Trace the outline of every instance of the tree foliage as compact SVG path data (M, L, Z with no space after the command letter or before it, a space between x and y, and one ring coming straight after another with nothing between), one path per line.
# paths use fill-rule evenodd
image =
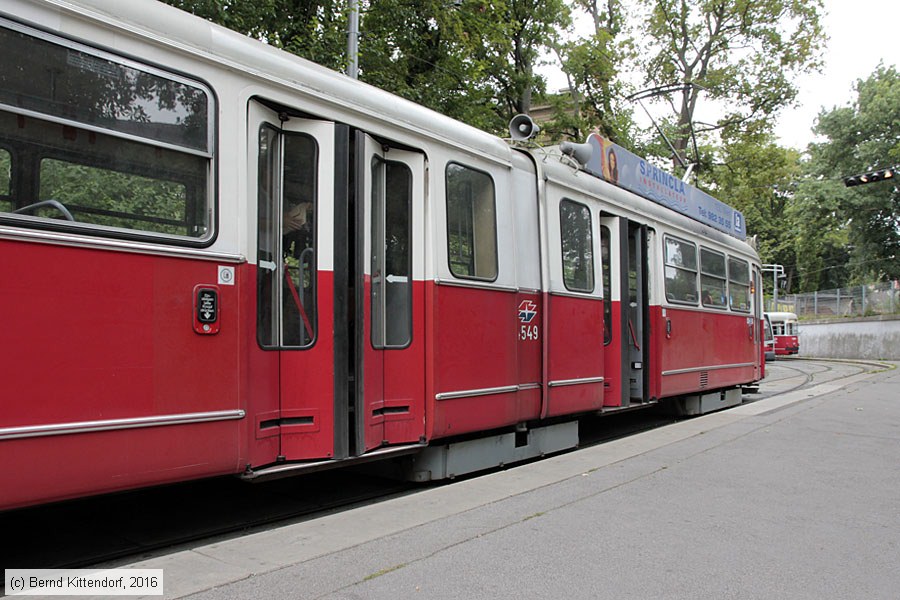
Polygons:
M462 11L443 0L426 0L414 3L404 0L384 0L370 3L364 12L360 50L361 79L369 83L450 116L487 130L496 130L501 124L498 119L493 91L485 79L486 62L479 55L484 41L503 39L503 32L485 17L487 7L480 5L478 10Z
M804 289L814 289L835 280L830 271L840 264L833 261L843 253L847 255L846 275L853 283L900 278L900 193L894 179L851 188L844 187L843 177L900 164L900 74L895 67L879 66L874 73L856 83L856 97L849 106L838 107L820 114L814 131L825 139L810 146L810 157L807 165L808 177L800 184L794 209L797 249Z
M820 21L824 0L568 0L361 0L360 79L482 129L502 134L511 115L529 111L536 102L551 104L552 118L542 126L550 139L582 139L593 130L643 155L672 158L656 130L638 131L626 96L637 87L675 90L655 97L667 110L659 125L683 157L696 133L698 184L745 214L749 233L756 236L763 261L786 265L792 286L810 289L847 284L848 279L898 277L898 195L891 184L846 189L841 176L899 163L900 87L895 69L882 68L857 86L858 97L852 105L821 113L816 130L826 141L811 146L809 159L801 170L800 152L778 146L773 135L774 116L795 100L797 75L816 69L825 39ZM345 69L348 0L161 0L334 69ZM537 70L541 56L556 55L569 85L565 94L545 94L545 81ZM580 39L571 37L572 15L590 16L591 30Z
M751 131L723 136L722 143L716 154L717 160L712 164L707 180L711 182L710 191L744 213L747 230L756 237L759 253L764 263L775 263L787 266L788 286L795 280L796 255L792 238L784 234L791 221L790 208L794 195L796 182L800 174L800 153L796 150L778 146L773 134L760 127Z
M581 141L593 130L622 145L632 146L633 124L630 111L621 106L624 86L620 70L625 58L632 56L631 40L625 35L627 26L621 0L573 0L575 10L589 15L593 27L587 37L552 43L552 47L566 76L568 89L558 96L550 96L547 100L554 105L554 119L549 125L554 138L567 137Z
M487 52L488 74L507 109L507 114L526 113L531 110L533 93L545 90L545 80L534 71L542 49L551 47L557 40L557 32L569 26L569 9L563 0L507 0L495 4L493 18L498 23L503 23L504 37L500 43L484 46Z
M359 79L485 130L501 132L513 114L530 111L533 94L544 92L545 79L534 71L542 52L569 23L569 9L563 0L360 0ZM338 71L346 68L346 42L348 3L344 0L260 0L252 3L239 0L161 0L185 10Z
M797 75L817 67L818 54L825 40L820 21L822 0L638 0L638 4L647 11L648 16L641 29L642 43L648 49L638 61L646 87L672 86L678 90L663 97L669 105L669 119L675 130L673 145L682 157L688 145L698 106L703 99L726 106L725 114L714 123L699 126L696 130L701 133L729 128L742 129L767 120L781 108L792 103L797 93L794 81Z
M341 70L346 67L346 33L348 26L345 1L339 0L237 0L160 0L166 3L254 38L303 57L330 68Z

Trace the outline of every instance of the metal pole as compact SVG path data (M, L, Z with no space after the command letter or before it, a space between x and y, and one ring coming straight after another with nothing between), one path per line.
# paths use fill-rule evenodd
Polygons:
M349 0L349 21L347 45L347 54L348 60L347 75L353 79L358 79L358 50L359 28L359 13L358 0Z
M778 295L777 288L778 290L778 265L774 265L773 268L773 311L776 312L778 311L777 299Z

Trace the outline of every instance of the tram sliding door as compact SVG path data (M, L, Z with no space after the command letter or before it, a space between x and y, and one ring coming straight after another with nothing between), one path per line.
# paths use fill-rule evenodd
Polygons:
M384 445L418 442L424 434L424 319L424 184L425 163L423 154L390 147L361 132L356 132L356 216L361 226L355 238L365 242L360 249L362 283L356 296L356 347L362 349L363 365L356 378L355 429L355 453L359 454Z
M424 212L425 166L423 154L392 148L344 125L294 117L251 101L250 112L250 140L257 140L249 175L258 182L256 325L258 351L251 362L250 375L257 438L264 449L253 463L351 457L390 444L418 443L424 434Z
M563 188L548 184L547 195L549 209L549 293L545 300L547 361L546 382L548 393L543 408L544 417L599 410L603 407L604 389L602 322L602 291L599 282L596 256L597 216L596 207Z
M256 185L257 241L255 349L250 369L250 391L257 440L267 447L267 455L254 457L259 462L329 458L334 455L334 342L333 277L335 124L328 122L289 117L252 101L249 107L249 177Z
M601 219L601 239L603 260L605 341L604 366L607 384L604 407L624 407L648 401L650 395L648 362L650 354L649 317L648 227L624 218L607 216Z

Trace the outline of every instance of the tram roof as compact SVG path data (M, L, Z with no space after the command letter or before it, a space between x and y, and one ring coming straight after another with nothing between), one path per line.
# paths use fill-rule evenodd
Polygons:
M798 316L794 313L790 312L770 312L768 311L764 314L768 315L770 319L783 320L798 320Z

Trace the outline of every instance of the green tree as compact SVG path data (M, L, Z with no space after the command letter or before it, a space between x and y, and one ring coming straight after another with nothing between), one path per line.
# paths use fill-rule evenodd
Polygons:
M856 82L856 97L849 105L821 112L814 131L825 139L809 146L808 176L799 186L795 211L800 232L798 254L808 272L804 280L804 288L812 287L833 270L849 279L840 283L858 283L900 278L900 193L893 179L850 188L843 185L843 177L900 164L900 75L896 68L880 65L871 76ZM843 269L835 260L835 246L842 243L848 259Z
M530 112L533 92L543 90L545 83L534 71L540 52L555 42L558 31L568 26L570 21L568 6L561 0L509 0L504 14L509 43L499 46L491 76L495 79L498 87L504 94L510 112L525 113Z
M717 161L711 165L707 180L711 182L710 191L744 214L747 231L757 239L757 247L763 263L777 263L785 266L788 286L792 287L796 278L796 250L793 238L789 233L793 228L793 215L789 210L794 197L797 179L801 176L800 152L777 145L774 136L763 127L758 127L754 130L741 132L726 131L722 138L722 144L716 151Z
M633 55L629 38L622 38L626 27L625 16L621 0L575 0L574 7L590 16L593 27L591 33L585 38L553 43L553 49L567 78L568 90L562 94L548 99L554 107L554 120L548 125L556 138L566 137L582 142L590 131L594 131L622 145L631 145L633 125L630 111L621 106L624 85L620 77L623 60Z
M343 0L255 0L251 2L244 0L159 0L249 36L336 70L344 70L346 63L347 3Z
M673 145L680 156L684 157L689 144L698 106L703 99L726 106L726 114L714 123L695 128L698 134L718 131L724 128L741 128L768 121L772 115L795 99L797 89L794 82L797 75L818 67L818 54L825 40L819 18L823 0L637 0L648 16L641 27L642 43L647 48L638 63L646 87L667 86L677 91L661 96L669 107L669 124L674 133Z
M489 16L493 9L488 3L469 2L464 8L446 0L425 0L413 3L408 0L382 0L370 3L363 16L363 33L360 45L361 80L450 116L486 130L499 130L507 124L501 117L500 104L493 88L485 78L488 67L483 49L486 44L495 45L505 38L504 30Z
M540 54L569 23L569 9L563 0L361 0L360 79L376 86L483 129L500 132L514 113L530 111L533 93L544 91L544 79L534 71ZM260 0L254 3L237 0L161 0L185 10L328 67L343 71L347 62L345 58L348 4L346 0Z
M796 195L788 210L790 227L785 235L786 241L794 246L799 283L797 292L805 292L842 287L849 281L848 264L850 260L848 233L841 197L843 190L832 180L813 178L805 178L799 183Z

